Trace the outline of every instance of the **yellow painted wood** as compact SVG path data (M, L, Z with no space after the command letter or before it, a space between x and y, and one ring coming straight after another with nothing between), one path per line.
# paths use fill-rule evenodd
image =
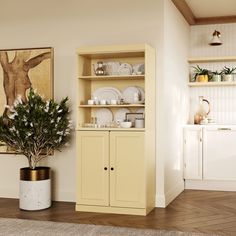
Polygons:
M109 76L111 75L101 76L97 76L91 75L93 76L79 76L79 79L88 80L93 80L97 81L100 80L104 81L109 80L122 80L120 79L124 80L137 79L143 80L145 76L146 75L115 75Z
M115 108L130 107L145 107L145 104L126 104L124 105L79 105L79 107L84 108L92 108L90 107L96 108L100 108L105 107L112 108L113 106L113 108L117 107Z
M109 133L105 131L96 132L98 131L91 132L89 131L78 131L77 134L77 198L77 204L85 204L98 205L109 206ZM107 167L107 170L103 169Z
M107 147L109 161L113 160L117 161L118 167L116 177L110 172L107 180L116 184L110 184L108 189L109 201L103 204L102 200L97 201L92 198L82 202L77 200L76 210L87 211L145 215L155 207L155 129L156 115L155 106L155 91L156 87L155 68L155 50L147 44L134 44L130 45L113 45L85 47L79 48L77 52L78 56L78 77L77 116L77 120L76 124L78 133L88 132L93 134L107 132L111 137L108 142L117 141ZM111 110L114 116L116 111L122 107L126 107L132 112L136 112L137 109L141 107L145 109L145 128L139 129L131 128L127 129L121 128L88 128L83 127L83 123L90 123L92 117L96 116L96 110L101 107L105 107ZM87 100L91 98L94 90L103 87L114 87L118 89L122 92L127 86L137 86L142 87L145 91L145 104L130 104L119 106L87 106ZM93 66L100 60L105 62L108 61L118 61L122 63L126 62L132 64L141 63L145 63L145 75L111 76L95 76ZM93 151L89 150L89 152L99 152L101 157L100 140L98 139L97 144L93 147ZM77 142L77 160L81 154L78 141ZM120 133L120 136L113 140L113 133ZM89 149L90 145L84 144L82 149ZM125 152L130 154L128 158L124 158ZM92 172L91 175L96 176L97 172ZM100 162L96 160L96 166ZM113 151L116 145L116 152ZM132 186L127 189L127 185ZM77 168L79 173L82 171ZM133 165L133 169L129 168ZM123 167L128 166L128 169ZM79 184L76 189L79 189Z
M85 130L90 131L115 131L128 132L126 131L133 132L140 131L144 132L145 130L145 128L95 128L83 127L79 127L75 129L78 131L80 130L85 131Z
M113 131L115 132L110 132L110 205L118 207L132 207L145 208L145 174L144 139L144 132L117 132Z
M115 207L107 206L109 207L101 206L83 205L76 205L76 211L89 212L94 212L119 214L137 215L143 215L143 216L147 215L150 211L150 209L142 208L135 208L119 207Z

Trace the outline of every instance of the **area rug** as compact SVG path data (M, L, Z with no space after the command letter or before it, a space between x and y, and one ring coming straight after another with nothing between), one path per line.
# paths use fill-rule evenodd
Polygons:
M44 221L24 220L20 219L0 218L0 235L3 236L206 236L206 234L196 233L177 232L171 231L144 229L140 229L121 227L106 226L96 225L80 224L68 223L60 223L56 222Z

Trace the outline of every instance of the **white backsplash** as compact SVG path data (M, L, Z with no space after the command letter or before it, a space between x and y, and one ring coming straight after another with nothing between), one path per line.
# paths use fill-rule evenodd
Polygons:
M193 117L198 107L198 96L202 96L210 102L210 110L209 117L216 121L216 123L223 124L236 124L236 87L234 86L228 86L224 87L192 87L190 90L190 123L193 123Z
M211 57L236 56L236 24L221 24L217 25L209 25L191 26L191 34L190 57ZM224 124L236 124L236 86L219 86L217 87L190 87L190 116L189 123L193 123L193 116L196 111L198 102L198 97L202 96L210 102L210 107L211 111L209 116L217 122L215 123ZM212 70L221 70L224 66L231 67L236 67L236 62L215 62L213 63L197 63L202 67ZM220 31L222 36L221 38L223 43L221 46L209 46L209 43L212 37L214 30ZM196 64L190 64L190 71L192 66L196 66ZM236 75L234 75L234 80L236 80Z

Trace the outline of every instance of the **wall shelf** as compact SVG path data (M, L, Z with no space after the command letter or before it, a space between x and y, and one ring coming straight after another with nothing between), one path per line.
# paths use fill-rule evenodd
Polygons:
M215 62L223 62L232 61L236 61L236 57L234 56L227 56L223 57L197 57L189 58L188 61L190 63L200 63Z
M236 81L231 82L227 82L221 81L223 82L189 82L188 85L190 87L205 87L209 86L207 87L214 86L236 86Z

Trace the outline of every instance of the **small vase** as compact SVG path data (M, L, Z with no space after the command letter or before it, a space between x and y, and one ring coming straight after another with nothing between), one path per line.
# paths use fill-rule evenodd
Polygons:
M215 82L221 82L221 75L215 74L217 75L213 75L212 77L212 81Z
M197 82L208 82L208 75L198 75L196 78Z
M224 74L223 77L223 81L228 82L232 82L234 80L233 75L234 74Z
M25 210L33 211L36 210L40 210L48 208L51 206L51 181L50 176L51 172L49 167L36 167L35 169L31 169L27 167L28 168L21 168L20 171L20 184L19 205L20 209Z

